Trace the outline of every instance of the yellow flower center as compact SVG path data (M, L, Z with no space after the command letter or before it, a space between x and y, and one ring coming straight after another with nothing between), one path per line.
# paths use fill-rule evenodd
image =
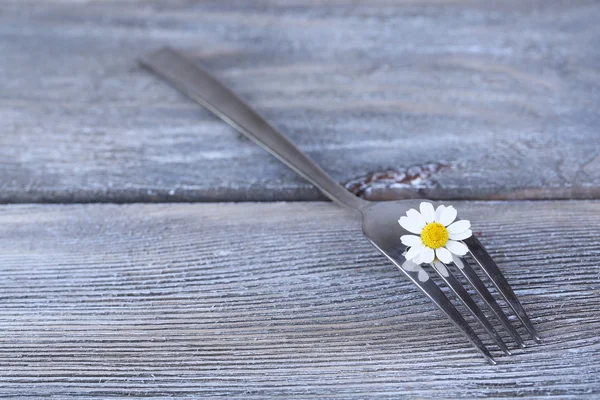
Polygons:
M423 229L421 236L422 241L424 245L432 249L436 249L443 246L448 242L449 236L448 231L445 226L437 222L433 222L426 225Z

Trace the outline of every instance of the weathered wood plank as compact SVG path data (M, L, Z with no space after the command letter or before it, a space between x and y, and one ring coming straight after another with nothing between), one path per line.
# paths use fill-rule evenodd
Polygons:
M420 191L432 198L587 198L600 196L599 122L600 4L596 1L524 1L482 2L429 0L419 1L268 1L242 2L206 1L96 1L3 0L0 12L0 108L0 202L292 200L321 198L315 189L253 145L241 140L224 124L138 67L136 57L167 43L206 61L206 66L244 96L343 183L389 169L399 171L429 163L449 166L409 180L400 173L356 188L371 197L382 197L382 188L394 196Z
M597 398L600 394L600 285L597 232L600 225L600 202L476 202L459 204L464 216L470 218L530 313L546 342L498 359L499 366L490 367L431 303L361 237L359 223L330 203L115 205L14 205L0 208L0 396L78 396L94 398L133 396L152 398L197 396L237 398L296 397L307 398L337 397L442 398Z

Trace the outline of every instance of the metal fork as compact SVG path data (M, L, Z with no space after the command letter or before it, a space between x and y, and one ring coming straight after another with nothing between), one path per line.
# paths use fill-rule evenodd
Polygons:
M407 233L397 222L398 217L411 208L417 209L421 199L380 202L367 201L352 194L334 180L257 112L201 67L176 51L169 48L163 48L140 59L141 64L169 82L176 88L204 106L224 121L255 142L317 187L329 198L340 205L355 211L362 216L362 227L365 237L433 301L466 336L490 364L497 364L490 352L469 324L433 279L419 280L418 272L402 268L406 246L401 243L400 236ZM504 327L510 336L519 347L525 347L523 340L505 313L471 265L479 266L534 340L542 342L519 300L496 264L477 238L472 236L463 241L468 247L470 261L465 257L458 259L452 269L457 270L468 281ZM453 275L450 265L442 264L443 268L433 268L442 280L470 312L502 351L510 355L510 350L494 327L458 279Z

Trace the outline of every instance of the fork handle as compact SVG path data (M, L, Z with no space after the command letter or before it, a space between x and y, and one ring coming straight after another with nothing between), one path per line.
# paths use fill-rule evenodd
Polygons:
M365 206L368 202L352 194L338 183L279 131L265 120L260 114L241 99L236 94L198 65L173 49L163 48L145 56L140 60L141 64L170 83L176 88L212 112L217 116L243 134L247 136L288 166L309 181L319 189L330 199L341 205L358 210Z

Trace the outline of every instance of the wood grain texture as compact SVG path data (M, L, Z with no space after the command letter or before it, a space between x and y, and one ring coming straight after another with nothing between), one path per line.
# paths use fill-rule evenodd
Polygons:
M133 1L5 0L0 9L0 115L0 202L177 201L312 200L321 198L317 191L268 155L166 85L142 70L136 63L137 56L167 44L179 48L197 58L274 122L341 183L390 169L401 171L430 162L451 165L423 179L378 181L364 190L365 196L378 197L420 193L432 198L588 198L600 196L600 76L596 67L600 64L600 4L596 1L521 1L486 2L426 0L356 2L352 0L320 1Z
M499 356L496 368L488 365L434 306L361 236L359 223L330 203L107 205L14 205L0 208L0 396L115 398L123 396L150 398L189 398L225 396L229 398L365 398L369 397L408 398L596 398L600 395L600 283L597 236L600 219L600 202L466 202L456 204L473 223L524 304L545 341L507 357Z

